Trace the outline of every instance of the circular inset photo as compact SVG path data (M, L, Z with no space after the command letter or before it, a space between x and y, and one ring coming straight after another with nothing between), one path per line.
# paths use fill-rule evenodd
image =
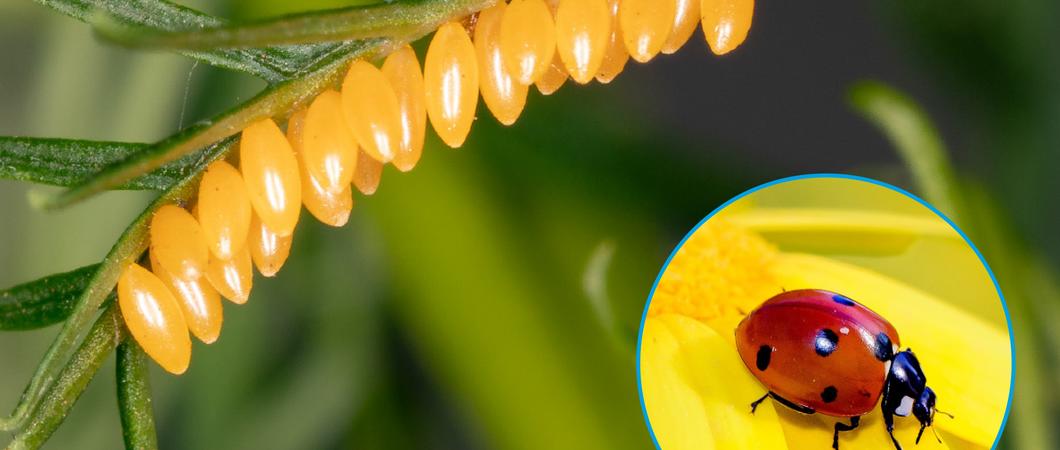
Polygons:
M1014 349L1005 303L988 265L962 231L930 205L904 191L880 182L852 176L816 175L781 180L752 189L714 211L686 236L661 270L645 310L638 343L638 381L644 413L656 445L663 450L708 449L989 449L995 446L1006 419L1012 390Z

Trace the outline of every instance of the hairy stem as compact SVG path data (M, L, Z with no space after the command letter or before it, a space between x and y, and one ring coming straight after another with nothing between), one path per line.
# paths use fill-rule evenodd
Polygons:
M25 450L39 448L60 425L74 404L105 360L125 336L124 327L117 306L112 304L97 320L85 340L71 359L70 363L59 376L54 386L42 400L39 413L15 437L7 450Z
M127 450L154 450L158 448L152 405L147 357L138 344L133 339L127 339L118 347L117 358L117 375L116 379L119 409L123 431L123 439Z

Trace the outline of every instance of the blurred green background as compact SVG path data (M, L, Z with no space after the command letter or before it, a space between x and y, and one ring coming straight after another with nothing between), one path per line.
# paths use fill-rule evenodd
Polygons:
M241 308L228 303L222 339L210 346L196 344L191 370L179 378L155 372L156 414L163 448L219 448L650 449L636 393L634 341L643 304L661 263L688 229L723 201L757 184L782 176L829 171L867 175L914 190L909 173L882 134L849 109L844 98L849 85L864 78L880 79L911 94L938 123L954 159L967 206L959 220L992 263L1011 306L1018 345L1017 402L1002 445L1007 448L1060 448L1055 432L1060 334L1051 322L1060 317L1055 265L1060 257L1058 194L1060 159L1060 5L1046 0L901 0L867 2L760 2L749 41L731 56L714 58L698 36L677 55L629 67L611 86L566 87L550 98L533 93L521 121L503 128L481 107L467 146L450 151L431 135L421 164L409 175L387 168L378 195L359 199L349 226L330 230L303 214L289 263L276 279L256 278L253 299ZM26 0L0 2L0 134L151 142L253 95L263 84L167 54L133 52L97 43L86 26ZM0 287L98 261L151 196L144 193L111 193L56 214L31 210L25 198L33 186L0 180ZM122 444L114 391L113 363L108 363L50 442L48 448L118 448ZM9 411L58 328L0 335L0 409ZM182 3L230 18L262 17L299 9L351 4L341 1L199 1Z

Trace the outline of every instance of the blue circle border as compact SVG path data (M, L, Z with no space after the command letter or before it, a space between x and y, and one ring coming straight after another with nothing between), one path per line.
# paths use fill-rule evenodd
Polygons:
M845 179L865 182L886 188L904 195L924 206L941 218L955 230L975 253L988 273L1001 301L1007 324L1009 334L1011 361L1012 365L1008 400L1004 417L991 449L997 448L1010 415L1015 385L1016 369L1016 353L1011 316L1003 293L993 271L980 251L960 227L947 216L935 207L919 197L901 188L882 181L856 175L836 173L814 173L780 178L751 188L732 198L716 208L694 226L681 240L667 258L654 281L642 314L637 336L636 361L636 375L638 395L641 404L642 414L652 441L656 449L662 450L656 436L647 412L641 376L641 353L644 327L650 305L663 274L678 251L692 235L710 219L736 201L760 190L787 182L806 179Z

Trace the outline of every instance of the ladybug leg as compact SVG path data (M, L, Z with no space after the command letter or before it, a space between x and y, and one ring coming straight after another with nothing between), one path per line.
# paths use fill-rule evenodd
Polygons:
M859 426L860 422L860 416L856 416L851 418L849 424L845 424L838 422L835 423L834 428L833 442L832 449L839 450L838 440L840 432L844 432L854 430Z
M751 412L753 416L758 406L770 396L770 392L769 394L768 392L760 398L756 400L750 404L751 408Z
M778 402L787 407L799 413L804 414L811 415L817 412L812 408L800 405L799 405L784 398L771 391L768 395Z
M894 445L896 450L904 450L893 434L894 428L894 421L893 414L888 411L889 410L884 410L883 414L886 427L888 433Z

